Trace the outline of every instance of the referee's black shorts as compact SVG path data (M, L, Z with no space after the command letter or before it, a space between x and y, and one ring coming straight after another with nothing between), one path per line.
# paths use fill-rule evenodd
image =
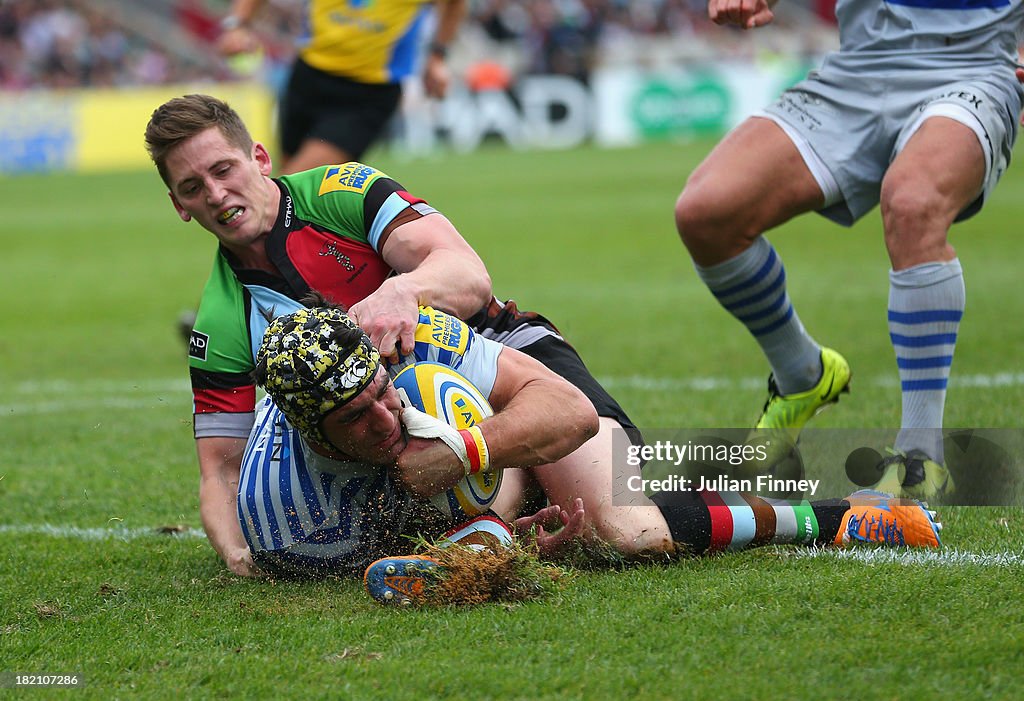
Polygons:
M514 301L501 302L493 298L489 305L468 319L467 323L482 336L516 349L534 358L581 390L592 402L599 416L612 418L622 426L633 445L643 445L642 434L618 403L591 374L577 352L561 335L553 324L546 318L537 313L518 310Z
M365 84L346 78L325 73L304 63L301 59L296 59L280 104L279 112L281 149L288 155L295 155L303 141L311 138L324 140L346 152L352 160L360 160L365 152L383 133L399 105L401 96L401 84Z

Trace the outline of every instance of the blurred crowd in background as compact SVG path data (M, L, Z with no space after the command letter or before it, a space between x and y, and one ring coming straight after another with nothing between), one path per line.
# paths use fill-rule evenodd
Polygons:
M36 88L107 87L238 80L259 74L274 83L290 60L295 40L302 33L302 0L272 0L265 4L256 26L264 44L263 55L251 61L226 61L213 49L221 18L227 13L228 0L0 0L0 89L17 90ZM787 0L793 11L780 12L777 31L764 33L768 42L751 43L739 30L714 27L706 18L706 0L470 0L470 13L452 53L457 67L469 73L478 59L496 60L514 74L556 74L573 76L584 82L596 67L611 62L641 63L685 61L700 57L740 57L764 50L804 55L820 54L833 40L834 0Z

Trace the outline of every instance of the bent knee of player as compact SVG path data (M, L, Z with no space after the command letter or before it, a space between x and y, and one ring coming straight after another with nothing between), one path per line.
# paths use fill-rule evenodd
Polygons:
M688 247L692 244L699 244L706 239L713 228L713 223L721 217L715 205L707 195L700 183L688 183L677 199L674 211L676 227L681 239Z
M674 212L677 231L682 241L697 262L705 265L729 258L745 249L763 230L756 208L743 206L725 193L699 182L689 183L677 199Z
M666 524L655 507L616 505L609 500L592 509L586 505L589 525L593 536L598 540L611 546L622 555L628 557L637 557L672 553L673 547L670 533Z
M899 269L924 262L948 259L953 255L948 243L948 230L960 209L965 205L953 202L950 198L928 184L900 180L892 181L883 182L880 205L884 226L886 246L895 268Z
M967 175L963 177L932 177L920 171L895 164L883 178L880 189L880 210L888 232L891 227L897 232L937 228L944 232L952 223L957 215L981 194L982 187L981 176Z

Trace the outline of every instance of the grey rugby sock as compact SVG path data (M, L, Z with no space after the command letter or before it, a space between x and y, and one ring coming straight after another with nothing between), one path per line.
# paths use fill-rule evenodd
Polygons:
M773 246L761 235L746 251L731 259L709 267L694 265L699 275L721 304L752 333L769 361L780 392L786 394L804 391L816 384L821 375L820 347L806 332L787 294L784 267Z

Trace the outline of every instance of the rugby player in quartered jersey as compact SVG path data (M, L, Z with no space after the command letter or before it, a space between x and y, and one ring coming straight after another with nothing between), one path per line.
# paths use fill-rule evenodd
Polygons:
M210 542L235 574L253 575L252 555L238 525L236 503L241 457L254 419L255 389L249 373L254 367L254 345L270 317L298 309L306 291L316 289L332 301L350 305L349 314L385 358L413 346L418 306L429 305L467 320L479 334L523 351L583 391L601 418L601 435L562 460L576 470L591 470L605 458L603 447L613 431L623 427L634 442L641 438L618 404L591 375L577 353L545 318L493 299L487 268L452 223L385 175L357 162L319 167L305 173L272 179L273 164L264 144L254 141L239 116L229 105L209 95L187 95L169 100L154 111L146 130L146 143L177 215L184 222L196 222L220 242L190 341L189 360L194 396L196 448L200 471L200 516ZM574 482L565 483L566 500Z
M281 202L275 223L266 238L267 255L281 275L243 268L227 249L220 247L203 294L190 342L189 359L193 391L196 439L213 435L246 438L254 420L255 388L251 378L255 353L270 318L301 308L301 300L314 289L335 304L350 307L376 290L394 272L380 254L391 231L403 223L438 212L428 204L404 190L401 185L379 170L355 162L319 168L277 179ZM635 442L640 440L638 431L622 410L585 369L576 354L547 319L533 312L521 312L513 302L493 299L468 320L479 334L530 354L583 390L594 402L601 416L615 417Z
M250 374L254 366L254 354L270 318L301 308L300 300L315 289L331 301L348 308L374 291L393 272L378 253L390 229L400 222L437 211L403 190L400 185L378 170L354 162L342 165L325 167L278 179L282 201L275 224L266 239L267 254L281 276L240 267L234 256L223 247L218 250L212 272L204 290L190 342L189 357L195 404L196 438L209 435L246 437L252 424L255 391Z

